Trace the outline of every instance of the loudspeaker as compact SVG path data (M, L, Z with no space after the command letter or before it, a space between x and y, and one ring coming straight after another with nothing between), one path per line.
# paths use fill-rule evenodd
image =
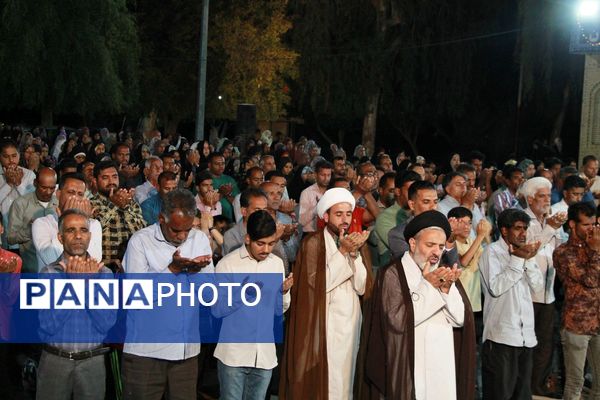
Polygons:
M256 113L256 105L252 104L238 104L237 108L236 131L236 135L247 135L252 136L255 131L257 126Z

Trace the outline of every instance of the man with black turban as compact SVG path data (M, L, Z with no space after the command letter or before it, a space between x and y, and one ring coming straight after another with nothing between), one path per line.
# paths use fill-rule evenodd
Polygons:
M368 342L366 372L373 397L404 400L458 399L472 400L475 393L475 334L471 306L459 281L460 271L456 264L452 266L440 265L441 256L451 229L448 219L440 212L432 210L418 215L407 225L404 232L410 248L403 257L379 272L373 296L373 311Z

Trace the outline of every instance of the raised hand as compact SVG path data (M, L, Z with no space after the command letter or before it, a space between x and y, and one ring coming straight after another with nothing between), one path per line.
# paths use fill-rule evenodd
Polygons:
M522 246L518 247L513 245L509 245L509 250L510 254L525 259L529 259L535 256L541 245L541 241L535 241L537 242L528 243Z
M282 291L284 294L288 292L291 288L293 285L294 280L293 277L293 273L290 273L285 279L283 282L282 287Z
M104 264L90 257L73 256L69 256L66 260L66 264L63 260L59 263L67 273L82 273L87 274L98 273L103 268Z
M558 229L567 221L568 217L567 212L559 212L551 216L546 219L546 223L555 229Z
M342 254L347 253L353 255L362 247L367 240L369 236L369 231L358 232L354 232L350 234L346 235L344 230L342 229L339 236L340 250Z
M600 226L594 226L591 230L586 241L589 247L595 251L600 252Z
M118 190L111 189L109 196L110 201L120 208L124 208L132 201L133 197L132 190L129 191L125 189L116 189Z
M484 238L489 236L492 230L492 227L488 220L484 218L484 219L480 220L480 221L477 226L476 229L477 236L484 237Z
M422 272L424 280L425 279L435 288L442 290L447 284L447 282L454 278L455 274L454 269L442 266L439 267L433 271L431 271L431 265L429 261L427 261L424 266ZM453 267L456 268L456 265Z
M294 212L297 204L295 200L291 199L289 200L282 200L280 204L279 211L283 213L289 214Z
M224 184L219 187L218 192L222 195L226 197L230 196L232 192L233 188L232 184Z

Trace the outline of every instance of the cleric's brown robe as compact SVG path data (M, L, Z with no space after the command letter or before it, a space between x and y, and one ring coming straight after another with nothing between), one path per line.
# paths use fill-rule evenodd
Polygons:
M366 380L370 387L368 397L374 399L415 400L414 375L414 314L412 300L405 273L400 258L392 263L379 271L371 299L372 305L370 321L365 321L368 339L366 367ZM454 339L457 400L471 400L475 399L476 343L473 312L467 296L461 284L457 281L456 286L463 300L465 313L463 328L454 328ZM395 321L389 321L391 312ZM362 398L368 398L364 392ZM388 309L388 316L383 310Z
M281 375L279 389L279 397L283 400L326 400L328 396L328 374L326 332L326 256L324 232L322 230L307 235L303 240L294 265L294 284L291 290L291 301L289 315L287 320L284 356L281 365ZM367 246L363 246L361 253L367 272L367 279L364 298L368 298L373 284L371 264Z

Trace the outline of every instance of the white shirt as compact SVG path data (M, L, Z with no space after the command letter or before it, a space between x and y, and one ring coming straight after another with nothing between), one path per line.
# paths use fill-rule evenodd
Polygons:
M414 314L414 371L415 395L418 400L456 399L456 389L454 343L453 327L462 327L464 323L464 304L462 298L455 285L451 286L448 294L442 292L430 284L423 276L422 271L408 251L402 258L402 263L411 295Z
M560 234L560 228L556 229L547 224L545 220L542 225L537 219L535 215L529 207L524 211L530 216L531 220L527 233L527 242L541 241L541 245L535 257L536 264L543 276L544 290L539 292L532 292L532 298L533 302L545 304L550 304L555 301L554 290L554 283L556 275L556 271L553 267L553 254L554 250L561 243Z
M300 196L299 209L299 222L302 226L303 232L309 233L310 232L315 232L317 228L317 222L316 207L319 200L323 195L317 183L315 183L302 191Z
M159 222L134 233L130 238L123 261L123 266L126 273L172 273L168 268L177 249L182 257L189 258L212 254L209 240L203 232L195 229L191 230L186 241L177 247L166 240L163 235ZM198 355L200 351L200 343L126 343L123 351L129 354L166 360L184 360ZM130 331L135 332L135 313L129 312L127 318L128 336ZM213 273L215 269L212 263L202 269L200 273ZM181 336L184 337L184 331L190 328L181 326ZM186 310L186 306L179 309L182 313ZM189 316L186 321L194 321ZM199 307L196 311L199 315Z
M568 207L569 207L563 198L560 202L556 203L555 204L551 206L552 213L553 215L559 212L568 212Z
M240 193L235 196L233 204L235 223L236 223L240 222L243 218L242 214L241 213L241 205L240 203L241 193Z
M543 276L535 263L534 258L528 260L509 254L508 246L502 238L487 246L479 262L479 267L482 280L482 288L485 298L483 310L484 331L482 341L490 340L494 342L511 346L532 348L537 345L537 341L534 328L534 313L531 292L542 291L544 286Z
M54 214L35 219L32 225L32 239L36 252L38 263L38 271L57 260L63 252L63 245L58 239L58 217ZM95 219L90 219L90 225L91 239L88 248L88 252L92 258L102 261L102 228L100 223Z
M16 187L11 186L6 181L4 174L4 169L0 166L0 212L2 213L3 219L2 223L4 227L8 227L8 218L11 205L15 199L23 195L34 191L35 189L33 184L35 179L35 174L31 170L18 166L23 172L23 177L20 185ZM18 249L20 245L15 245L8 247L11 249ZM6 232L3 236L3 243L6 243Z
M563 197L561 201L551 206L552 214L553 215L560 212L568 212L568 206ZM569 234L563 229L562 225L559 230L560 244L565 243L567 240L568 242ZM558 243L557 246L558 248Z
M152 195L158 192L154 185L147 180L143 184L139 185L135 188L134 198L137 203L141 205L142 203Z
M273 369L277 364L276 348L274 343L218 343L213 355L224 364L231 367L251 367L265 369ZM217 265L216 273L282 273L282 282L285 275L283 261L272 253L264 260L259 262L251 257L244 245L238 249L226 255ZM236 321L236 313L223 317L222 330L231 331L235 323L239 323L239 317ZM288 309L291 301L290 291L285 294L275 294L283 297L283 313ZM263 287L262 296L267 295L264 291L267 287ZM268 323L273 323L273 318L269 318ZM263 320L256 323L265 323ZM213 313L218 314L213 309Z

